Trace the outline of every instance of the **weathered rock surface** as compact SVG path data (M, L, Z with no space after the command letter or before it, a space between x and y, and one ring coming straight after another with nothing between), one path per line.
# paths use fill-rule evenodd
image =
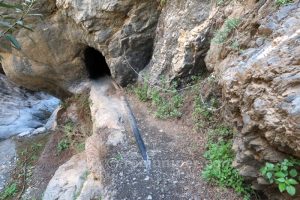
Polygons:
M190 0L186 1L177 0L173 1L166 1L166 3L163 7L156 30L156 35L153 55L149 64L144 73L148 75L153 82L158 80L161 76L165 76L165 78L170 79L178 78L205 71L206 69L204 59L206 53L209 47L209 41L207 36L209 35L211 27L210 18L214 14L215 10L212 6L210 1L200 1Z
M71 89L76 84L83 80L87 79L87 72L85 68L83 53L86 48L90 46L100 51L105 57L113 77L121 84L127 84L137 77L137 74L124 63L129 62L136 71L139 71L147 65L151 58L156 26L159 14L158 5L156 1L147 1L141 2L133 0L121 1L91 1L89 0L83 1L57 0L56 5L58 10L54 10L52 15L46 17L44 21L36 25L35 32L29 33L26 31L22 31L16 36L22 45L22 50L19 52L15 51L11 54L4 54L3 65L4 70L8 77L17 83L33 90L45 90L55 95L63 97L67 96ZM49 12L54 9L50 4L48 8L44 6L44 12ZM101 67L96 62L95 67Z
M103 188L104 176L104 165L106 161L107 153L115 147L115 146L124 144L125 134L123 106L123 102L118 94L117 94L111 79L107 78L103 78L91 83L90 99L91 101L90 107L93 124L93 135L87 138L85 145L85 151L82 153L74 156L58 169L48 185L43 198L45 200L51 200L55 199L68 200L79 199L77 200L98 199L105 196L105 192ZM108 194L108 199L112 198L112 194Z
M223 89L223 96L226 103L226 111L240 129L240 134L235 140L234 149L237 153L234 165L239 169L241 174L252 180L259 176L259 169L266 161L271 162L276 162L281 160L288 155L293 155L300 158L300 134L300 59L300 8L295 3L281 8L268 16L264 18L262 14L262 10L259 11L260 16L255 34L251 36L249 35L254 43L249 43L247 48L239 54L230 54L223 60L221 59L222 49L211 48L206 59L212 68L221 79L220 83Z
M0 139L5 139L10 137L14 135L23 134L23 135L30 134L34 132L42 131L41 129L44 127L52 113L59 104L59 100L49 95L40 92L36 93L20 88L16 85L9 81L4 75L0 74L0 115Z
M16 163L16 146L14 141L9 139L8 140L0 141L0 191L2 191L7 183L10 179L10 177L12 170L13 170Z
M88 174L87 165L85 159L85 154L81 153L72 157L68 162L61 166L60 166L49 183L43 197L44 200L55 200L53 199L62 200L68 200L77 199L80 194L84 184L88 178Z
M211 30L211 18L215 12L215 8L211 9L211 5L209 1L200 2L195 0L184 1L168 1L165 5L157 3L157 1L138 1L132 0L120 1L94 1L86 0L82 1L58 0L54 9L52 0L48 6L43 6L42 12L47 14L43 23L36 24L35 32L22 31L16 36L22 45L22 51L4 54L3 67L8 77L17 83L33 90L45 90L57 96L64 97L68 95L72 87L88 77L85 67L83 51L89 46L99 50L105 57L113 78L121 85L125 85L137 79L137 73L146 67L145 73L149 74L152 81L163 75L170 79L182 77L205 70L204 56L209 46L208 36ZM99 67L96 62L94 67Z

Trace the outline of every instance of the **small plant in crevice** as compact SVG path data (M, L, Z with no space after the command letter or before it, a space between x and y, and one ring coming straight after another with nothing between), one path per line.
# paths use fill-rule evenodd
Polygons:
M17 185L16 183L11 183L11 184L4 188L3 192L0 193L0 200L4 200L11 197L14 197L17 193L18 192Z
M166 4L167 0L157 0L159 4L159 8L162 9Z
M276 184L277 185L280 192L286 192L293 197L296 193L296 187L299 183L300 178L299 173L297 169L300 165L300 161L299 160L291 159L285 159L281 162L275 164L267 162L264 167L262 167L260 171L263 176L272 184Z
M195 98L194 102L193 119L195 123L196 128L202 128L202 126L203 126L201 122L204 120L210 121L213 115L213 113L210 107L205 103L200 95L199 95Z
M214 77L215 76L210 76L205 79L198 82L199 85L201 85L201 88L205 87L210 89L212 91L208 91L208 95L206 95L205 99L202 95L202 92L199 86L194 89L193 96L194 94L193 110L192 115L194 123L194 127L197 131L198 130L206 126L210 123L218 119L219 118L215 116L217 110L220 108L220 104L218 96L216 93L213 93L212 90L214 91L218 90L217 85L218 85Z
M237 29L240 24L241 20L237 18L227 18L224 23L223 28L219 30L215 33L213 38L212 41L213 44L222 44L226 42L231 34L233 33L233 31ZM229 41L230 45L231 48L235 49L239 49L239 45L237 40L236 39L232 41Z
M57 149L58 153L62 153L61 152L66 150L69 149L70 145L70 141L67 140L69 139L63 139L59 141L57 145Z
M207 164L202 172L202 177L206 180L217 184L223 187L228 187L233 188L236 192L244 197L244 199L250 199L252 192L251 188L245 184L244 179L232 165L234 158L234 153L232 149L232 139L233 131L229 127L224 125L217 126L217 128L210 130L208 143L207 147L207 151L205 152L204 157L208 160L208 164Z
M225 3L231 1L229 0L216 0L217 7L218 6L223 6Z
M293 0L275 0L276 5L281 6L288 4L293 2Z

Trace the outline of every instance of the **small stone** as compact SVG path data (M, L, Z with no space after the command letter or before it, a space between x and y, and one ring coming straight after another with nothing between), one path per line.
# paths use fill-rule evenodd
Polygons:
M147 200L152 200L152 196L150 195L148 195Z
M164 131L161 129L158 131L162 133Z
M149 176L145 176L147 177L143 180L147 181L151 178Z

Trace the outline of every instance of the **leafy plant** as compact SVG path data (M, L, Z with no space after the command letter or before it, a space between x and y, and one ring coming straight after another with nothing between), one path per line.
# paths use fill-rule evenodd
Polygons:
M278 187L279 191L282 192L286 191L289 195L294 196L296 193L296 188L295 186L299 184L298 180L300 180L299 174L296 168L296 167L300 165L300 161L294 160L284 159L282 162L275 164L267 162L264 167L260 170L262 175L271 183L275 183Z
M1 1L0 4L1 11L0 16L0 38L3 38L11 44L11 46L17 49L21 49L21 46L17 40L13 35L13 33L17 30L22 29L26 29L30 31L33 31L32 27L27 23L33 18L39 16L41 16L41 14L33 13L31 12L35 10L34 5L36 4L37 0L24 0L22 3L18 4L8 3ZM4 42L2 40L1 45L1 46L8 50L9 50L9 46Z
M228 18L224 23L224 24L223 28L218 31L214 34L214 38L212 40L213 43L218 44L223 44L227 39L232 32L234 30L238 27L240 23L240 19L234 18Z
M251 194L252 192L251 188L245 185L243 177L239 175L238 171L231 165L234 159L234 153L232 149L232 141L228 137L232 138L233 132L227 125L221 125L209 131L209 138L207 147L207 151L205 152L204 157L208 160L208 164L207 164L202 172L202 175L205 180L210 181L216 183L221 186L226 187L230 187L234 189L238 193L244 196L244 199L250 199Z
M3 192L0 193L0 200L3 200L8 198L11 197L15 196L17 192L17 184L15 183L13 183L11 184L5 188Z

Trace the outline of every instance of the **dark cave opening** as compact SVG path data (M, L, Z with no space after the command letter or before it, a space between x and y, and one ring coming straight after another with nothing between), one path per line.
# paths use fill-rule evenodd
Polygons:
M102 53L97 50L96 49L91 47L87 47L84 51L84 60L88 75L90 79L95 79L106 76L111 76L111 73L109 68L106 62L105 58L102 54Z

